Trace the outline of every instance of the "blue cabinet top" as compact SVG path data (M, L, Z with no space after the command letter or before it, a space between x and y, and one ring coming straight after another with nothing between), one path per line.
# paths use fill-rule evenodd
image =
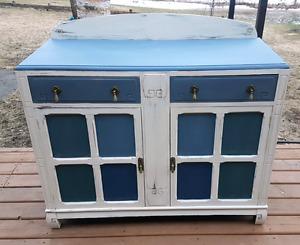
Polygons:
M190 71L195 70L260 69L273 69L271 68L287 69L288 65L267 45L262 40L258 39L221 39L187 40L75 40L49 40L40 48L17 66L17 70L76 70L111 71L178 71L183 70Z
M65 22L54 29L51 39L35 52L17 66L17 70L80 70L103 71L175 71L245 69L269 69L274 68L285 69L289 66L260 39L256 35L255 29L247 23L221 18L190 15L162 14L134 14L130 15L121 15L101 16Z

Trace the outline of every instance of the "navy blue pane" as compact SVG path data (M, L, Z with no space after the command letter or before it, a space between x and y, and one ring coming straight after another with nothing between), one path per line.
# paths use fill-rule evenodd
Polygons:
M92 166L84 164L75 164L73 165L60 165L55 167L62 201L65 202L77 202L92 201L96 201L94 178Z
M178 115L178 155L184 156L193 155L212 155L214 146L215 122L216 118L215 114L202 114L196 113L198 114L182 114Z
M134 156L136 155L135 150L134 120L133 116L128 114L101 114L95 116L99 155L103 157L109 157Z
M256 164L253 162L228 162L220 164L220 168L219 181L219 186L218 197L221 199L250 199L252 196L253 183L255 171Z
M105 164L101 166L101 172L103 192L105 201L117 201L138 200L137 181L136 165L132 164Z
M51 145L53 157L63 158L76 157L90 157L90 148L87 127L85 116L81 115L73 114L52 114L50 115L46 115L46 118Z
M222 155L256 155L258 148L260 136L263 117L263 113L257 112L241 112L237 113L229 113L225 115L224 120L223 134L222 143Z
M211 191L211 185L212 165L211 163L201 162L186 162L178 164L177 175L177 199L210 199Z

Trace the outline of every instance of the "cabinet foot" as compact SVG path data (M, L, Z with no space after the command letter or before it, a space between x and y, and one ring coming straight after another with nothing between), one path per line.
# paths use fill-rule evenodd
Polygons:
M54 229L59 229L61 226L61 221L57 219L56 215L52 214L48 214L50 213L46 214L46 221L49 226Z
M255 224L256 224L260 225L265 223L267 216L267 210L261 210L259 211L258 211L255 217Z

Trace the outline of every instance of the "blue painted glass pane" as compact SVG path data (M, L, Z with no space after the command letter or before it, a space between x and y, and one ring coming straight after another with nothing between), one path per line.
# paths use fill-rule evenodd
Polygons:
M85 116L81 115L73 114L52 114L50 115L46 115L46 118L48 129L53 156L54 157L62 158L77 157L90 157L90 148L87 127L86 120Z
M252 162L228 162L220 164L220 168L219 181L219 186L218 197L221 199L250 199L252 196L253 183L256 165L256 163Z
M102 164L101 167L102 186L103 190L104 198L105 201L119 201L138 200L137 181L136 165L134 164Z
M186 162L178 164L177 172L177 199L210 199L211 191L211 184L212 164L205 162Z
M225 115L224 120L223 134L222 143L222 155L256 155L258 148L260 136L263 117L263 113L257 112L241 112L237 113L229 113Z
M214 146L215 122L216 118L215 114L211 114L205 113L202 114L198 113L193 114L182 114L178 115L178 155L184 156L193 155L212 155Z
M101 114L95 116L99 155L103 157L111 157L132 156L136 156L135 149L135 142L134 123L134 119L132 115L126 114Z
M55 167L62 201L65 202L77 202L92 201L96 201L94 178L92 166L85 164L67 165L60 165Z

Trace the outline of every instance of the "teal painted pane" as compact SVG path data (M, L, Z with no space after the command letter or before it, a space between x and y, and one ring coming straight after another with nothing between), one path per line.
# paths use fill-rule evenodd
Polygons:
M92 166L85 164L67 165L60 165L55 167L58 180L59 187L62 201L65 202L77 202L92 201L96 201L96 197L94 179L93 171Z
M135 156L135 142L134 123L134 119L132 115L126 114L100 114L95 116L96 130L98 143L99 155L103 157L114 157Z
M252 162L224 162L226 163L221 163L220 167L219 182L218 199L251 199L252 195L253 183L256 165L256 163Z
M46 118L52 151L54 157L62 158L83 157L90 157L90 148L88 134L87 126L85 116L81 115L73 114L53 114L49 115L46 115Z
M138 200L137 179L137 173L135 164L119 164L113 163L115 164L105 164L101 165L102 189L103 187L104 201L121 201Z
M215 126L216 115L207 113L195 113L191 114L182 114L178 115L178 155L184 156L195 155L212 155L213 153L214 142Z
M177 199L210 199L211 191L211 184L212 164L207 162L184 162L179 164L178 163L177 172Z
M241 112L237 113L231 113L225 114L224 121L222 143L222 155L256 155L258 148L260 136L263 117L263 113L257 112Z

